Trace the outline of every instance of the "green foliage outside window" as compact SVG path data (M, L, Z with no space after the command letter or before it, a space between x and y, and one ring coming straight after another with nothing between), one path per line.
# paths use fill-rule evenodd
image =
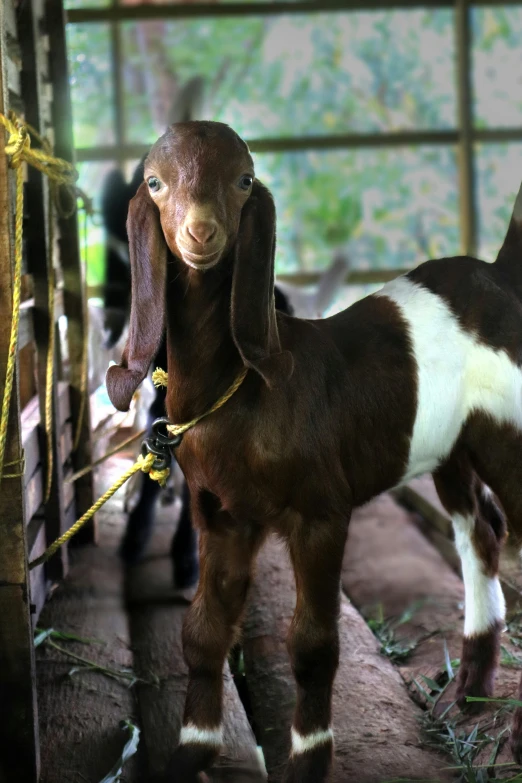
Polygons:
M450 9L277 16L260 18L177 20L121 23L125 142L151 143L167 126L172 99L189 79L200 75L205 83L204 118L227 122L246 138L446 129L457 128L454 18ZM273 190L278 210L278 272L319 270L327 266L335 249L344 246L356 268L385 268L413 266L430 256L459 253L457 150L453 146L317 151L255 155L257 174ZM522 9L497 7L476 9L473 13L473 102L477 126L517 125L522 119L522 59L519 54L522 26ZM74 25L67 27L77 148L114 143L114 100L110 78L109 25ZM481 246L487 254L500 242L522 171L518 145L482 145L477 158L477 197ZM93 280L100 272L100 230L93 234L93 251L89 257ZM84 178L91 167L90 194L100 188L104 164L84 164ZM515 170L508 183L500 174L511 165Z

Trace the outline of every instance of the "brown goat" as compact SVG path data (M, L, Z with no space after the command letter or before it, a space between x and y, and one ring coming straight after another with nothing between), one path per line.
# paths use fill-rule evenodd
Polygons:
M464 642L457 697L463 706L468 695L491 695L505 608L496 572L506 525L487 488L495 491L514 531L522 532L522 433L522 194L518 197L506 240L495 265L464 257L429 261L334 317L310 322L274 312L275 209L270 193L256 178L247 145L228 127L217 122L175 124L152 148L145 165L144 180L131 204L128 221L132 274L132 307L129 336L120 367L109 368L106 385L115 407L126 410L157 349L166 315L168 335L168 416L179 424L207 411L246 367L250 371L230 401L186 433L176 453L191 490L193 517L200 530L201 575L198 590L184 623L183 644L190 675L180 742L166 773L168 782L191 783L214 760L222 741L222 669L228 651L237 637L255 555L271 529L286 539L296 575L297 601L287 646L297 684L297 701L292 730L292 750L284 778L287 783L320 783L327 778L332 756L331 691L339 656L338 629L341 566L351 510L382 492L426 471L433 472L440 497L453 518L466 592ZM516 710L512 742L517 759L522 756L522 711Z

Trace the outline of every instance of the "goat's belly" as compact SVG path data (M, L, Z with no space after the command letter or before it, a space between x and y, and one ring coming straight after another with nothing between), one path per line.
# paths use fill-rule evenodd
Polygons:
M386 285L378 294L387 296L398 306L408 326L417 367L417 408L410 444L409 458L403 481L426 472L431 472L446 459L454 446L469 415L474 411L482 411L501 423L508 423L522 431L522 373L505 352L479 342L473 334L463 329L444 299L404 276Z

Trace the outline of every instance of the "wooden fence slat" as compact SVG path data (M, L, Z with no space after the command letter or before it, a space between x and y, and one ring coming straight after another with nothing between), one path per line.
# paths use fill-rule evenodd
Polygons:
M37 371L41 421L45 422L45 396L47 369L47 360L50 343L49 285L54 286L53 260L49 258L48 211L51 207L48 183L41 173L29 166L27 194L27 207L31 229L27 236L28 269L33 276L35 307L33 313L35 340L37 347ZM39 43L42 31L42 20L37 14L37 2L27 2L20 7L18 18L19 37L22 55L22 90L28 122L43 136L48 135L48 129L43 116L42 75L46 70L44 52ZM62 464L59 449L60 411L57 378L59 336L57 327L53 319L52 327L55 332L54 361L55 373L52 394L52 409L53 429L49 445L42 426L41 448L42 462L45 468L44 485L47 481L47 455L50 447L52 457L51 490L45 506L46 531L49 544L65 531L65 513ZM47 564L48 575L54 580L62 578L66 574L68 565L67 547L62 547Z
M25 531L24 476L4 478L0 486L0 671L0 737L0 783L10 783L14 780L37 783L39 764L37 708L36 703L34 653L32 635L27 564L27 548ZM14 248L11 236L13 208L11 175L8 170L4 146L5 134L0 133L0 313L0 399L3 397L12 315L12 269ZM5 461L21 460L21 431L17 369L11 399L7 445ZM4 34L6 20L12 26L14 22L14 11L11 0L0 4L0 111L5 114L8 108L7 99ZM17 472L15 467L5 472Z
M83 355L88 335L87 306L84 298L85 282L81 261L77 218L75 214L71 218L59 220L60 239L59 243L61 264L64 278L64 312L68 320L69 373L71 410L75 433L81 415L78 447L73 455L73 467L76 472L92 463L92 452L90 409L88 395L82 406ZM47 31L52 41L49 57L49 70L53 91L52 116L55 133L55 154L71 162L75 160L72 130L72 112L69 88L69 72L66 49L65 28L65 15L61 0L47 0L45 4ZM75 482L75 498L77 515L82 515L93 504L93 476L90 472ZM87 543L95 538L95 519L85 525L75 539L75 543Z

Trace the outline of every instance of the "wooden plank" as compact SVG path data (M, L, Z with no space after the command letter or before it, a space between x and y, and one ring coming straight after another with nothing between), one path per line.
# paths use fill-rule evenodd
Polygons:
M73 455L73 470L77 471L91 464L92 458L90 411L88 389L84 388L84 353L87 344L88 334L84 271L81 261L77 218L74 214L71 218L59 220L60 241L59 248L64 284L64 311L68 321L68 335L70 397L71 411L75 437L79 426L78 446ZM65 14L60 0L47 0L45 6L47 29L52 44L49 54L49 70L54 96L52 108L53 126L55 130L55 154L74 163L74 151L72 115L69 87L69 74L65 34ZM93 504L93 476L90 472L75 482L76 508L80 516ZM85 526L75 539L75 544L95 540L95 519Z
M73 445L73 437L72 424L68 421L64 426L62 432L60 436L60 452L62 464L64 464L70 457L72 453Z
M329 149L350 149L379 147L383 148L424 144L439 145L456 145L459 140L459 134L457 130L441 131L410 131L372 134L328 135L279 138L248 139L249 148L255 153L284 152ZM149 151L151 144L128 143L119 148L115 145L77 148L76 153L77 162L115 160L121 157L125 160L134 160L141 157ZM471 129L472 142L522 142L522 128L518 127L503 128Z
M27 190L27 209L31 230L27 237L28 271L33 275L35 307L33 313L35 339L38 354L37 373L41 420L45 421L45 395L48 353L50 342L50 327L57 331L55 324L51 324L48 302L48 287L54 284L53 262L48 251L48 230L49 190L47 181L39 171L29 166ZM18 30L23 61L22 76L22 89L27 121L41 134L45 134L47 129L42 120L41 74L43 67L38 43L41 33L41 19L36 12L36 3L28 2L20 7L18 15ZM45 504L45 512L48 540L54 540L64 532L64 503L63 480L57 433L59 411L56 379L59 377L56 360L58 356L57 339L55 339L54 357L55 375L52 390L52 412L53 428L51 441L52 463L50 496ZM67 547L62 547L48 563L48 574L53 579L59 579L67 573ZM49 445L44 433L41 442L41 452L46 476Z
M15 8L13 0L4 0L3 7L3 25L2 29L5 30L7 45L9 42L9 38L13 39L17 39L17 29Z
M71 478L73 474L72 468L66 472L64 476L64 502L65 508L70 507L73 503L75 499L74 483L67 480ZM68 529L70 525L64 524L64 530Z
M54 649L37 648L39 712L41 722L42 758L41 783L96 783L107 774L119 756L128 735L120 730L119 721L131 718L141 726L136 707L135 688L128 688L124 680L119 681L94 672L80 672L71 677L66 676L75 662ZM101 644L60 643L67 650L103 665L117 669L133 667L133 659L125 608L122 566L116 551L121 527L114 524L114 507L110 504L100 513L101 523L99 546L87 546L77 550L71 555L71 566L68 578L57 587L51 600L45 605L38 626L58 628L84 638L98 640ZM134 757L124 767L124 779L129 783L140 783L146 779L141 773L138 759ZM143 749L143 737L139 746Z
M376 640L357 611L344 597L341 605L340 628L341 650L340 663L334 686L333 709L333 725L335 733L335 762L331 780L336 783L352 780L362 783L399 779L447 780L442 761L434 752L421 749L418 722L421 711L409 698L399 674L388 660L379 654ZM243 643L247 682L259 739L262 744L271 782L279 781L287 757L295 690L286 648L286 635L295 604L295 589L291 566L283 543L271 538L260 553L244 626Z
M388 649L395 645L396 652L412 643L414 649L405 660L398 660L396 664L413 698L424 702L425 698L415 684L414 679L429 693L430 689L424 677L441 684L446 682L446 647L451 660L460 659L464 618L464 588L462 582L417 528L413 516L402 509L386 494L355 512L350 523L350 531L343 564L343 587L356 607L373 618L380 617L391 620L403 617L409 612L409 619L393 627L394 645L389 635ZM456 681L446 689L437 707L438 715L448 708L457 724L456 735L466 737L477 726L492 737L508 736L512 715L506 710L498 711L498 703L485 704L479 714L464 715L450 705L456 697ZM517 691L519 674L516 667L501 664L495 681L495 698L512 698ZM494 765L512 762L508 743L502 741L499 755ZM494 740L473 761L473 768L478 770L478 764L489 762ZM500 660L519 652L506 632L501 639L506 652ZM495 775L503 768L495 765Z
M36 360L35 351L35 347L33 343L29 343L19 351L20 383L20 403L22 410L30 401L36 393L35 374L35 364Z
M377 617L379 604L384 618L400 617L407 608L412 609L412 618L397 629L396 637L410 641L422 639L405 663L399 662L399 668L404 679L408 681L423 674L435 680L444 670L444 642L448 645L452 659L460 657L463 623L464 588L461 579L419 530L413 515L408 513L396 503L388 493L354 512L351 521L343 565L342 582L344 590L356 607L366 617Z
M7 79L8 89L14 93L21 95L20 70L19 64L15 62L9 57L6 59L7 71Z
M24 477L25 485L29 481L40 461L40 455L39 436L38 429L40 422L39 401L36 395L21 412L22 443L24 451L24 458L25 464Z
M477 216L474 175L474 148L472 134L473 121L472 114L473 93L471 84L472 76L471 41L471 10L469 0L456 0L455 7L455 15L457 54L457 90L460 136L458 153L461 239L461 249L463 254L475 257L478 249L478 242L476 216Z
M39 765L38 729L35 684L34 653L30 609L25 520L23 476L3 480L0 489L0 637L0 737L0 783L10 783L14 780L37 783ZM12 316L12 270L14 247L12 240L13 215L11 199L13 176L8 170L4 146L5 133L0 135L0 314L0 400L3 396ZM18 371L16 369L9 413L8 432L5 460L19 463L22 455L20 413L18 390ZM0 3L0 110L4 115L8 111L4 38L5 25L9 23L12 3Z
M21 350L30 343L34 341L33 312L33 306L34 302L22 303L20 315L19 338L18 349Z
M44 499L43 495L45 482L45 476L42 467L38 466L31 477L28 480L25 486L26 520L30 521L34 515L42 505Z
M18 348L20 350L30 342L34 341L33 312L35 302L34 297L22 303L20 318L20 330ZM63 297L63 290L59 288L55 290L55 296L54 313L56 322L64 314Z
M176 4L169 2L158 5L150 5L141 3L130 6L113 6L105 8L96 8L70 9L67 13L67 22L72 23L91 23L103 21L132 21L148 19L168 19L238 17L253 16L257 17L296 14L335 13L350 11L382 10L387 8L393 10L431 7L440 8L453 8L454 0L388 0L325 0L318 2L307 0L297 0L290 2L283 0L273 0L269 2L222 2L218 3L201 2L196 5L185 3Z
M64 381L59 381L57 385L58 420L60 424L60 429L62 429L66 422L71 419L70 390L69 384Z
M46 600L48 592L48 583L45 574L45 565L41 564L30 572L31 611L33 631L36 626L41 612ZM28 529L29 559L30 561L38 557L44 552L46 547L45 524L44 518L40 516L35 516L29 524Z

